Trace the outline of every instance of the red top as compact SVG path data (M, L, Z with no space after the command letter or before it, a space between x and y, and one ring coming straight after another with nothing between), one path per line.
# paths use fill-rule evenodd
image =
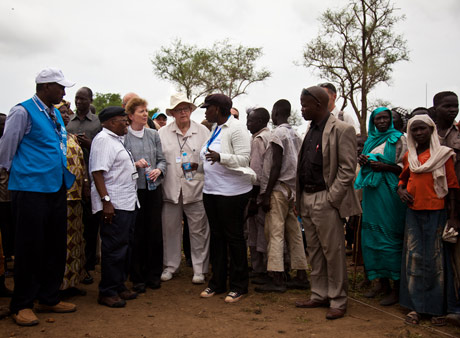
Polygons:
M403 160L404 167L400 175L399 185L407 185L407 191L413 196L414 200L413 204L407 206L414 210L439 210L444 209L445 204L444 202L444 198L440 199L437 195L434 189L434 180L431 172L421 173L417 174L410 171L408 160L408 152L405 153ZM460 187L455 173L453 159L451 156L445 164L446 175L448 188L458 188ZM429 149L418 155L418 158L421 164L425 163L430 157L430 151Z

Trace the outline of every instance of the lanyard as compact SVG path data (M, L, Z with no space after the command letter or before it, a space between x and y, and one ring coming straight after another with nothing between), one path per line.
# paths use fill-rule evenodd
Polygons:
M135 162L133 157L130 151L129 151L121 140L122 139L117 138L121 144L122 144L124 148L127 152L131 160L133 165L135 166Z
M222 128L218 126L214 131L211 137L207 143L207 148L211 147L210 146L220 133L222 129Z
M184 137L183 138L184 141L181 146L179 139L179 136L180 135L176 134L178 144L180 148L180 153L182 156L182 150L186 143L188 139L188 136Z
M37 100L35 96L31 99L33 99L34 103L38 106L41 111L43 111L52 125L55 131L59 138L60 142L62 142L62 136L60 131L61 127L59 121L58 123L57 118L51 110L55 108L50 108L49 114L45 107L41 104L39 100ZM53 116L50 115L53 114Z
M210 148L209 147L212 143L217 137L220 133L222 129L222 124L221 126L217 126L212 135L211 136L211 137L207 143L207 144L206 148ZM230 114L228 117L226 123L229 120L232 115Z

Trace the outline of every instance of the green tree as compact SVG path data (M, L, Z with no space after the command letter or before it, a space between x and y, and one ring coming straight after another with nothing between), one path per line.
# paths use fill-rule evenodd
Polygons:
M174 41L170 47L161 47L160 51L156 52L151 61L153 66L154 74L161 79L167 80L175 84L177 90L185 92L188 98L194 102L198 99L213 92L224 93L233 99L237 96L246 93L249 85L262 81L271 76L270 72L264 69L257 71L254 64L262 55L262 48L255 48L239 45L233 46L226 40L216 43L210 48L200 48L195 45L184 45L180 39Z
M98 113L108 106L121 106L122 104L122 99L119 93L96 93L93 99L93 103L92 103L95 107L96 108L96 112Z
M368 110L367 95L380 83L389 83L395 63L409 60L407 43L403 36L395 33L394 28L397 23L405 19L404 15L399 16L395 14L397 10L392 4L390 0L353 0L345 7L337 11L326 10L320 18L322 26L317 37L307 44L303 53L303 65L307 67L313 67L320 77L339 84L340 96L344 99L343 108L350 103L360 122L362 135L366 135L366 122Z

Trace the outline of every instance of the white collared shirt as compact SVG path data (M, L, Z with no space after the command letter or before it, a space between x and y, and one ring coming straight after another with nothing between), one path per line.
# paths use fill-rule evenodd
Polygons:
M112 204L115 209L129 211L135 210L136 203L138 205L137 194L137 179L133 177L133 173L137 173L132 157L124 146L124 136L119 136L104 127L101 132L97 134L92 143L89 161L89 169L90 173L97 171L103 171L103 175L106 188ZM102 210L102 203L101 198L92 179L91 188L92 211L95 213Z

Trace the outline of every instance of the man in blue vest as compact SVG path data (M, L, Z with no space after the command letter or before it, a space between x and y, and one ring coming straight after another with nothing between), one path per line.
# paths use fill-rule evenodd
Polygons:
M65 94L65 87L70 87L75 84L66 80L60 69L48 68L41 71L36 78L36 93L32 98L13 107L8 115L3 136L0 140L0 167L9 171L9 188L11 194L13 213L16 223L14 291L10 306L13 317L18 325L27 326L36 325L39 321L32 309L36 299L39 303L35 310L43 312L72 312L76 310L76 305L59 301L59 289L63 279L66 257L66 232L67 226L66 189L70 188L76 178L67 169L66 151L67 135L60 113L53 105L60 103Z

